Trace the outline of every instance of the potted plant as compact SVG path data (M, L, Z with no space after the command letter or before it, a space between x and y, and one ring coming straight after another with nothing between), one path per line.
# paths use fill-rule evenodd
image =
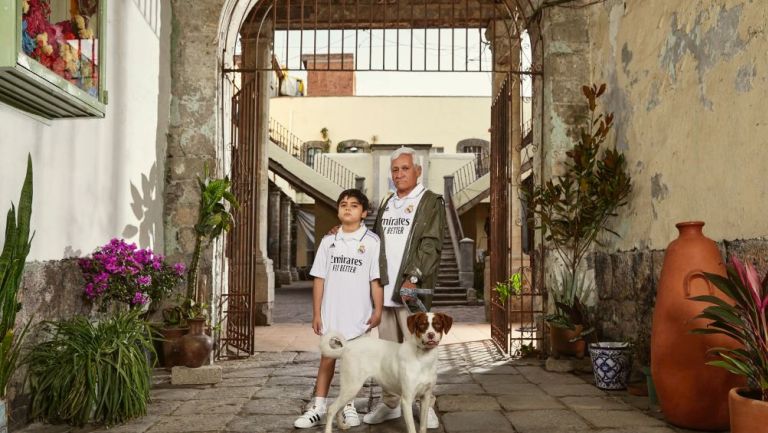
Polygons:
M521 191L522 198L531 204L532 217L538 219L534 227L541 231L542 239L551 245L565 267L558 286L548 288L554 299L554 313L546 316L551 329L562 328L575 330L579 316L584 316L585 293L589 292L584 283L585 276L580 274L581 263L593 244L602 245L598 236L605 232L618 236L608 225L610 218L616 216L616 210L627 204L632 185L624 155L614 149L601 149L613 125L613 113L597 113L598 100L605 93L606 85L582 86L582 91L587 100L588 115L583 124L577 126L577 141L572 149L566 153L565 169L562 174L554 176L543 185L535 187L532 192ZM582 336L589 329L582 324Z
M30 221L32 208L33 188L33 177L31 157L28 157L26 174L18 204L18 213L13 204L7 214L3 247L0 253L0 431L5 432L7 427L8 409L6 398L9 383L16 369L21 351L21 345L29 327L29 322L18 331L16 329L16 316L21 307L17 297L27 256L29 252L32 238L30 234Z
M550 343L553 356L566 355L574 356L580 359L584 357L586 350L586 337L595 335L595 329L590 320L591 312L588 306L591 299L594 294L594 286L586 282L585 274L573 275L567 272L562 272L560 290L553 290L552 294L556 312L544 316L545 321L550 325Z
M124 239L113 238L106 244L97 248L90 256L79 259L79 266L85 280L84 295L89 301L97 304L102 311L125 308L139 311L142 318L151 318L162 303L184 279L185 267L183 263L168 264L163 255L154 253L150 248L140 249L133 243L127 243ZM154 329L156 352L159 356L158 360L164 367L171 367L172 358L171 351L172 344L187 332L186 328L162 326L155 324Z
M143 317L150 317L162 302L183 280L185 269L184 263L167 264L164 256L154 253L150 248L138 249L135 243L128 243L122 239L115 238L97 249L90 256L79 260L79 266L85 280L84 294L87 299L98 304L103 312L116 303L129 308L142 310Z
M187 322L191 328L188 334L178 340L175 349L182 365L189 367L200 367L208 358L213 346L211 337L206 333L204 327L207 320L208 306L198 288L197 279L199 263L204 243L208 243L233 227L235 219L230 211L239 208L239 203L231 191L231 183L228 177L220 178L211 178L206 165L203 178L197 177L201 195L197 225L195 225L196 241L192 260L189 268L186 294L187 302L183 308L188 315Z
M693 297L690 300L710 303L697 318L711 320L707 327L692 331L698 334L722 334L732 338L739 344L737 348L714 347L709 351L718 358L706 363L724 369L734 374L746 377L748 387L734 388L729 392L730 425L732 433L759 433L768 432L768 313L768 275L761 281L752 263L744 265L738 258L733 257L727 267L727 278L716 274L705 273L706 278L724 294L732 299L733 304L709 295Z
M141 317L140 310L135 309L128 311L119 311L107 319L97 323L81 316L58 322L49 321L41 323L46 340L33 348L26 360L28 371L27 381L31 395L30 408L32 418L81 426L90 422L111 426L146 414L151 384L151 369L145 353L153 351L149 326Z

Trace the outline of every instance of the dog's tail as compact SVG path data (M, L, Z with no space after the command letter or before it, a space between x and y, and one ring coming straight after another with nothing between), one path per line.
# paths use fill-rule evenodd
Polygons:
M346 340L343 335L334 331L326 333L321 339L320 346L321 353L324 357L335 358L339 358L342 356L346 342Z

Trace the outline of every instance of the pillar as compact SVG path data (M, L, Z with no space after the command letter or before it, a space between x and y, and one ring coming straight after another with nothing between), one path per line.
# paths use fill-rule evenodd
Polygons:
M279 233L280 233L279 240L279 265L276 273L277 281L281 284L289 284L292 282L291 271L291 234L292 212L292 203L289 197L285 195L281 195L280 204Z

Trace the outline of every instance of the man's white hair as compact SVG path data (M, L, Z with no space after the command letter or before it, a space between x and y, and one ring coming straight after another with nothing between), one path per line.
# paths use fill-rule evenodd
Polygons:
M412 159L414 166L420 167L417 156L416 151L410 147L402 146L393 152L390 157L390 161L393 161L403 155L410 155Z

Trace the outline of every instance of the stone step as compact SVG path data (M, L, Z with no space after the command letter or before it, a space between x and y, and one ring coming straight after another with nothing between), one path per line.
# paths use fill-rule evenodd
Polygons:
M466 296L467 289L462 287L449 287L439 286L435 291L435 296L458 295Z
M452 280L441 280L439 278L437 282L440 287L460 287L460 281L456 280L450 281Z
M433 307L438 306L436 307L458 306L465 306L470 304L466 301L466 299L463 301L453 300L434 300L433 298L432 305Z

